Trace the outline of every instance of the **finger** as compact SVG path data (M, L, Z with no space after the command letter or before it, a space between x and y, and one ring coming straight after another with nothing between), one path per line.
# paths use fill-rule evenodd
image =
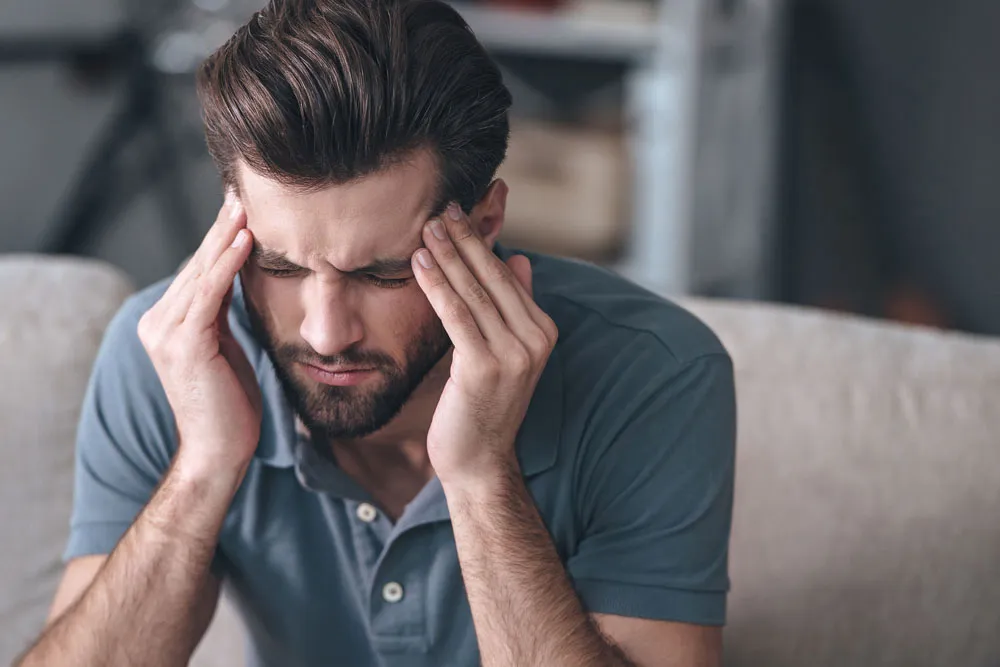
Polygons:
M186 263L164 295L163 299L167 309L167 319L172 322L180 322L185 318L197 293L197 285L201 277L210 271L222 255L231 245L240 229L245 228L246 224L245 210L233 195L229 195L219 213L216 220L196 252Z
M441 220L435 219L425 226L423 237L426 249L430 251L436 264L435 269L442 273L458 296L464 300L483 336L488 340L498 341L510 335L510 331L505 324L501 314L490 295L473 273L449 237Z
M532 319L542 328L547 330L551 323L551 319L536 302L533 295L533 270L529 259L523 255L514 255L507 260L507 265L515 276L516 280L515 285L524 300L525 305Z
M519 289L518 280L508 266L493 253L473 231L466 216L457 204L452 204L444 217L447 221L447 233L453 240L464 265L471 271L490 297L506 325L513 334L523 341L535 335L537 325L527 306L531 299L523 289Z
M442 323L456 349L477 353L485 353L489 347L469 307L454 289L429 250L424 247L415 252L411 260L414 273L417 281Z
M222 301L217 320L218 329L221 337L232 336L229 322L229 314L233 297L234 287L234 283L231 282L229 287Z
M190 256L178 272L177 276L164 296L170 296L183 290L190 281L211 268L225 249L232 241L239 228L245 226L246 220L243 208L234 193L230 191L218 213L215 221L209 229L195 253Z
M553 319L538 305L533 296L533 270L530 260L524 255L514 255L507 260L507 264L517 279L517 288L521 292L530 315L543 334L545 341L545 346L549 352L555 345L558 339L558 329Z
M210 271L222 254L227 251L239 230L246 226L246 215L244 207L236 195L231 190L227 195L223 205L219 211L216 219L189 263L194 269L202 273Z
M530 261L528 258L522 255L514 255L508 259L506 263L516 278L519 284L525 291L525 295L533 299L532 271Z
M252 235L248 229L240 229L229 248L224 251L210 271L200 277L193 287L194 296L189 310L184 319L184 324L196 327L209 327L218 320L227 294L232 288L236 276L248 257L252 244Z

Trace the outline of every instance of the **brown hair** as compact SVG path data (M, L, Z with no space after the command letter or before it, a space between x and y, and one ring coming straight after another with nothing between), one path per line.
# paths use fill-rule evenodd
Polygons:
M253 171L289 186L310 190L343 183L377 172L422 148L433 150L441 172L436 215L447 201L457 200L467 211L483 197L505 155L509 136L508 110L512 100L499 71L459 14L440 0L272 0L199 68L197 86L202 105L207 144L227 187L237 187L236 161L242 159Z

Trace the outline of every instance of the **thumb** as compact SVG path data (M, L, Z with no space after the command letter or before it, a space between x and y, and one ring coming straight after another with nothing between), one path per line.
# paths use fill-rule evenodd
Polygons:
M525 289L529 296L533 297L532 278L532 270L530 260L526 257L522 255L515 255L507 260L507 264L516 277L518 281Z
M216 322L217 327L221 337L232 337L228 319L233 297L233 286L230 287L223 299L223 300Z

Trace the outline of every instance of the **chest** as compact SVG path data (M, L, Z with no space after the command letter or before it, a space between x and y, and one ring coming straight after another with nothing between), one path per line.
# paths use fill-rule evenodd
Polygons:
M477 643L445 497L437 479L425 485L394 521L367 496L353 497L306 488L293 470L286 470L249 474L224 524L220 544L226 590L246 621L252 664L288 667L335 666L429 667L447 664L460 667L480 665ZM546 521L561 554L566 554L574 537L562 522L550 516Z
M372 666L479 665L478 650L452 532L443 498L432 493L418 494L395 522L372 502L331 496L303 489L292 476L290 484L272 484L238 503L227 519L221 539L226 588L247 623L250 649L258 665L313 666L317 665Z
M428 484L432 476L412 473L406 473L366 475L361 472L350 472L345 470L345 474L349 474L365 492L369 499L368 508L363 508L359 516L363 521L365 516L372 516L371 509L376 510L378 516L386 518L393 524L399 521L407 507Z
M372 505L377 508L393 522L397 521L402 515L407 507L429 483L434 476L434 471L427 460L415 461L398 451L381 452L380 454L364 456L356 451L333 448L336 461L336 470L328 470L331 474L348 478L362 490Z

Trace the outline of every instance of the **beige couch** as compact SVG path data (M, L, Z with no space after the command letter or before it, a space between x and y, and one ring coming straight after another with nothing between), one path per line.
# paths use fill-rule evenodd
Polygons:
M687 304L719 332L736 361L741 418L736 507L731 559L733 584L726 665L784 667L1000 665L1000 342L773 306L692 301ZM78 405L101 332L130 287L120 274L100 264L77 260L8 257L0 262L0 664L6 664L39 628L60 573L60 557L71 501L72 439ZM239 624L225 606L194 662L203 667L241 665Z

